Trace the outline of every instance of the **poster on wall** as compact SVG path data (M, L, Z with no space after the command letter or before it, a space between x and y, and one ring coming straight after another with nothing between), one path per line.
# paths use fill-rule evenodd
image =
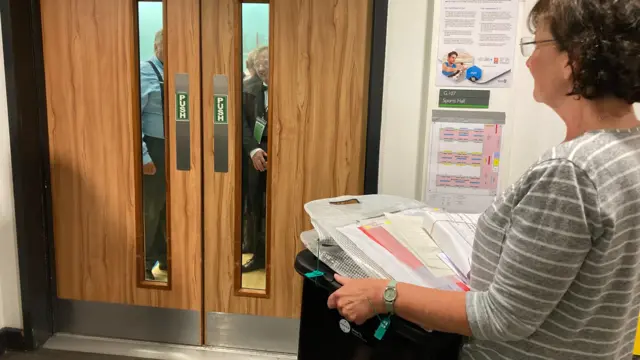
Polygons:
M494 88L510 88L513 80L512 71L514 64L519 5L518 0L441 0L439 43L436 63L437 71L436 85L440 87L450 87L454 86Z
M505 113L496 112L433 110L428 161L428 180L426 186L426 204L431 207L440 208L448 211L481 213L492 203L497 193L499 184L500 156Z

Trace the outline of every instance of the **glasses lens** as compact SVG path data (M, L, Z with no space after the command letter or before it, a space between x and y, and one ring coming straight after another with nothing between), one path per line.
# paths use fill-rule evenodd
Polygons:
M535 49L535 43L533 38L529 37L523 37L521 40L520 46L521 48L521 52L524 57L528 57L532 55L532 54Z

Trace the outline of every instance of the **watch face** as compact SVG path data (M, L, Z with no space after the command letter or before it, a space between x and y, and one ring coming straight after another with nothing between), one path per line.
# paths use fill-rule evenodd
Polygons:
M395 289L391 288L386 288L388 289L385 289L383 297L384 297L385 301L391 301L395 300L396 293Z

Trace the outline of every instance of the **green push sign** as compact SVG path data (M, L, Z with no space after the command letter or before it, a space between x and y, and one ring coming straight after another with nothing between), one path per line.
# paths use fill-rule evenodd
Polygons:
M214 118L215 124L228 124L227 111L227 105L228 103L226 95L215 95L214 98L214 109L215 113Z
M185 92L176 92L176 121L189 121L189 94Z

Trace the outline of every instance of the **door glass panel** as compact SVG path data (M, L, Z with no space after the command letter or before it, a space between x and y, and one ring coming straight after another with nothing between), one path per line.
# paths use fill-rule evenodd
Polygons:
M268 46L269 24L269 4L246 3L242 5L242 67L243 71L242 118L243 125L242 178L242 288L261 290L266 290L267 240L267 223L266 219L267 197L266 189L268 169L268 118L269 50Z
M168 278L167 239L167 185L166 162L165 125L165 97L164 65L165 61L163 23L163 3L159 1L138 1L138 12L139 52L140 67L139 69L140 79L141 150L142 195L144 234L144 261L145 281L154 281L166 283Z

